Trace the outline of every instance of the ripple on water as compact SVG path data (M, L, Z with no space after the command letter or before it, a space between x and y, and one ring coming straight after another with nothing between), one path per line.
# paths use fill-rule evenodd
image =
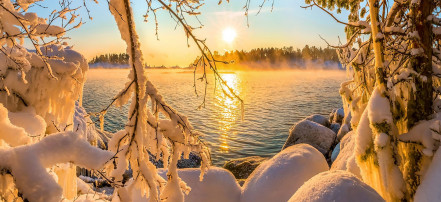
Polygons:
M198 97L195 95L193 85L193 74L183 74L178 70L148 70L148 76L164 97L173 107L187 116L196 129L206 134L202 139L209 143L214 165L223 165L224 161L234 158L256 155L268 157L273 155L280 151L288 135L289 128L296 122L312 114L329 114L332 109L341 107L341 99L338 92L340 83L346 79L345 72L341 71L301 71L297 70L289 71L240 72L223 74L224 79L245 102L245 114L243 122L241 118L240 102L223 95L220 90L214 91L213 81L210 81L207 92L205 108L197 109L202 102L204 89L203 83L197 82ZM83 104L88 112L98 111L106 106L112 97L119 92L127 81L128 70L115 70L93 69L88 72L88 78L84 90ZM127 106L120 108L111 107L105 118L105 129L109 131L114 132L123 128L127 115Z

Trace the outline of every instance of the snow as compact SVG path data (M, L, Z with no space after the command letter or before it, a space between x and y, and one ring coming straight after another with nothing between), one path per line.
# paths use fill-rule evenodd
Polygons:
M44 134L45 134L46 128L46 123L42 117L36 114L34 109L32 107L28 107L19 112L8 112L8 116L11 123L12 124L18 127L22 128L27 132L29 136L34 137L40 136Z
M432 131L439 131L439 122L435 122L435 120L431 120L427 121L421 121L409 130L408 133L405 133L399 136L399 140L406 142L417 142L421 143L424 147L423 152L426 156L433 156L433 151L436 150L434 137L436 137L437 133L433 134L434 132Z
M441 151L438 149L435 154L429 167L425 175L423 176L422 181L420 185L417 189L414 197L414 201L417 202L424 202L441 201L441 194L440 190L441 184L441 172L440 174L441 166Z
M77 134L73 132L68 132L51 135L36 143L24 146L20 146L12 148L4 148L0 149L0 167L10 169L12 176L14 176L17 188L22 192L24 197L31 201L60 201L62 194L62 189L47 171L46 168L50 168L56 164L74 162L75 164L88 169L98 169L113 156L113 153L95 148L85 141L79 138Z
M24 145L32 142L32 141L25 129L16 126L11 123L8 117L8 112L6 108L5 109L1 103L0 105L0 128L2 129L0 132L0 139L4 141L6 143L11 146L15 146Z
M178 172L179 177L192 189L188 194L184 196L186 202L198 202L202 201L213 202L239 202L241 195L241 189L231 172L222 168L214 167L210 167L206 172L202 181L201 182L199 177L201 172L200 169L194 168L179 169ZM159 169L158 172L162 177L166 178L167 170L163 169Z
M355 161L355 156L354 152L355 144L355 134L352 130L341 140L340 145L340 151L337 157L333 162L331 166L330 170L345 170L350 172L361 179L360 169L359 168Z
M269 201L276 202L287 201L303 183L315 175L329 169L327 162L322 154L312 146L305 144L296 144L283 150L272 158L264 162L256 168L252 174L248 178L243 186L242 198L241 202L265 202Z
M389 100L383 96L379 88L375 88L366 108L363 113L358 127L356 131L356 141L355 152L357 163L360 169L363 181L370 185L384 197L388 200L390 200L403 197L404 183L402 174L395 162L392 152L391 140L383 135L392 135L397 132L393 124L390 108Z
M378 193L351 173L344 171L337 170L335 171L328 171L318 174L304 183L290 199L288 202L326 202L330 201L347 202L357 201L360 202L377 202L384 201Z

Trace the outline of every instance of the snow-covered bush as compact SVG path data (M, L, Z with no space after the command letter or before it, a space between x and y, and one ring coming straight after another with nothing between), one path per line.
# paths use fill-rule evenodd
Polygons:
M340 93L343 98L345 112L351 112L351 127L355 132L356 137L355 150L355 157L364 181L371 186L387 200L392 201L403 200L412 201L416 191L426 178L425 174L431 164L433 153L437 150L439 145L437 135L439 126L432 119L439 110L440 96L440 79L441 51L439 43L441 21L440 16L441 1L437 0L431 1L414 0L410 1L383 1L377 0L355 1L306 0L310 7L317 7L323 10L344 9L349 11L348 22L336 21L344 24L347 36L345 44L334 46L339 54L340 60L347 69L352 78L348 81L341 84ZM337 19L332 13L328 12L333 18Z
M54 10L48 18L41 18L36 13L28 12L28 8L36 5L36 0L0 0L0 79L0 151L1 155L0 170L1 186L0 195L4 200L23 199L34 201L48 201L97 199L96 194L84 196L77 195L91 190L82 183L77 184L76 166L91 169L95 176L103 178L115 189L113 200L131 201L133 193L137 193L154 201L183 201L183 193L187 193L190 189L178 176L176 164L183 154L186 158L191 151L198 152L202 159L200 174L201 180L210 163L210 155L207 148L199 139L200 133L194 130L187 118L169 106L146 76L143 66L143 58L135 28L130 1L112 0L108 2L110 12L114 15L122 38L126 43L131 69L127 83L120 93L115 96L110 105L121 106L131 101L127 122L124 129L114 134L111 138L106 134L95 131L91 125L90 115L98 115L102 121L108 107L97 113L87 114L81 105L83 86L88 68L87 62L83 56L63 42L64 34L71 29L78 28L83 23L78 21L71 1L60 1L61 9ZM210 66L218 80L230 95L237 97L218 74L211 53L202 40L197 40L191 32L193 28L182 21L183 11L188 15L197 15L196 10L202 5L195 1L173 1L176 7L172 10L171 5L158 0L161 6L155 10L149 0L147 11L155 12L163 7L180 20L187 35L192 37L205 57L201 63ZM156 167L149 161L150 155L162 160L168 168L166 179L157 174ZM123 182L123 173L130 168L134 177ZM33 46L35 50L29 50L22 47L25 39ZM109 151L99 150L96 146L104 149L107 141Z

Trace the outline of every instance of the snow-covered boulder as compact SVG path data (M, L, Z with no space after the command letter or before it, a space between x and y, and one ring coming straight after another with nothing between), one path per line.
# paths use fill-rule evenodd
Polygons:
M341 140L350 130L350 125L348 124L343 124L340 128L337 134L337 140L340 141L341 141Z
M355 201L360 202L371 202L384 201L384 199L373 189L349 172L337 170L338 171L331 171L323 172L310 179L301 186L289 200L288 202L326 202L330 201L347 202L351 202Z
M352 130L341 140L340 145L340 151L337 157L333 162L330 170L346 170L352 173L361 179L361 177L360 170L357 164L356 164L354 151L355 147L355 134Z
M328 165L324 157L318 150L311 146L306 144L298 144L287 148L263 163L255 169L245 182L242 193L242 202L286 202L296 191L303 183L318 173L329 170Z
M263 162L268 159L268 158L257 156L249 156L251 157L247 157L235 159L229 161L224 164L223 168L224 168L232 172L236 179L246 179L255 169L258 166Z
M290 134L283 147L282 150L292 145L297 144L303 143L310 144L318 150L325 155L330 152L329 151L335 140L336 134L330 129L314 122L307 120L302 120L293 126L290 130Z
M339 129L340 131L341 125L338 123L332 123L329 128L336 134L338 134Z
M340 109L335 109L331 112L330 117L330 122L333 123L337 123L342 124L343 120L345 115L344 110L343 108L338 108Z
M326 127L330 127L331 124L330 123L327 117L323 116L324 115L315 114L313 115L312 115L306 118L306 120L307 120L317 123Z
M331 161L334 162L338 156L340 152L340 143L338 143L335 147L333 151L332 152L331 157Z
M229 171L222 168L215 167L211 167L205 173L202 181L200 181L200 169L194 168L179 169L178 172L179 177L192 189L188 195L184 195L185 199L185 202L239 202L241 194L241 189L234 177ZM161 175L164 179L168 179L166 175L167 171L166 169L160 169L158 170L160 177Z

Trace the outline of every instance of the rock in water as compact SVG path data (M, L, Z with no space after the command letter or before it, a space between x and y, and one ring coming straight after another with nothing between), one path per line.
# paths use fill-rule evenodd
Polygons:
M251 157L240 158L231 160L225 163L223 167L224 168L232 172L236 179L246 179L253 172L255 168L261 164L263 162L268 159L263 157L257 156L249 156Z
M343 124L340 128L338 132L336 133L337 135L337 141L341 141L344 136L350 131L350 127L349 124Z
M180 168L196 168L200 167L202 159L202 157L197 153L192 151L191 153L190 151L189 157L188 159L184 158L184 156L182 153L181 157L182 158L178 160L177 167ZM154 156L149 153L150 159L151 162L158 168L162 168L164 167L163 160L161 159L157 161L155 160L155 156Z
M347 171L335 170L337 171L329 171L323 172L317 175L305 182L289 200L288 202L326 202L330 201L347 202L357 201L358 202L371 202L384 201L384 199L372 188Z
M329 168L324 156L312 146L305 144L298 144L287 148L268 160L264 162L254 170L252 174L248 178L243 186L242 197L242 202L286 202L304 182L320 172L327 171Z
M306 120L308 120L319 124L326 127L330 127L331 124L330 123L327 117L323 116L324 115L315 114L313 115L312 115L306 118Z
M337 123L332 123L329 128L336 134L338 134L338 132L340 129L341 125Z
M338 108L340 109L337 109L333 115L334 115L332 122L333 123L337 123L342 124L345 114L344 113L344 109L342 108Z
M282 150L292 145L302 143L310 144L318 150L325 155L328 153L336 138L336 134L330 129L314 122L307 120L302 120L293 126L290 130L290 134L283 147Z

